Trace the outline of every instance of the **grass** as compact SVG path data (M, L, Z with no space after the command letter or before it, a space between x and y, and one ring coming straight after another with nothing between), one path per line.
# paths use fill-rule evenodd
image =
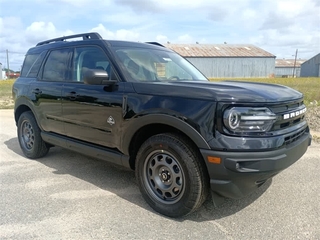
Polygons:
M12 79L8 80L0 80L0 109L12 109L14 105L13 106L12 93L12 86L15 80L16 79Z
M295 89L304 94L304 101L307 106L313 105L316 106L320 106L320 78L312 77L314 78L260 78L232 79L233 80L242 80L256 82L260 82L276 84L284 85L292 88ZM212 78L209 80L217 82L220 81L227 79L225 78L224 79L218 78Z

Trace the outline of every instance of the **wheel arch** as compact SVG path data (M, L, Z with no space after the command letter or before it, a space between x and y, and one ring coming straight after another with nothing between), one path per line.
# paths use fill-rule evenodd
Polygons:
M14 118L17 125L19 118L23 112L30 111L31 111L35 118L37 123L41 130L41 125L40 127L39 122L36 114L34 113L33 108L26 99L22 98L20 98L15 101Z
M16 125L18 121L20 116L21 116L21 114L27 111L31 111L32 112L31 108L29 106L25 105L22 105L18 106L15 110L14 114Z
M178 118L169 115L161 114L154 114L140 117L135 119L126 130L124 135L122 144L123 148L130 157L129 163L131 168L134 169L135 167L135 159L137 152L140 147L142 143L150 137L157 134L169 132L177 133L183 136L188 139L191 144L197 149L210 149L210 147L204 138L194 128L184 121Z

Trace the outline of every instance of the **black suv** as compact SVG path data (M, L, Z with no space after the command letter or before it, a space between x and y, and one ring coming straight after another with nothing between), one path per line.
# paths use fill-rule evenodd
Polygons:
M23 65L21 75L14 84L13 91L15 102L14 114L20 146L26 157L34 159L46 156L50 147L59 146L135 170L136 178L142 194L151 207L160 213L172 217L184 216L202 205L211 189L214 202L219 197L240 198L253 191L272 177L298 160L306 151L311 142L311 138L305 116L306 109L302 94L285 86L234 81L227 81L216 83L209 82L193 65L176 53L157 43L145 43L103 40L98 33L85 33L40 42L27 52Z

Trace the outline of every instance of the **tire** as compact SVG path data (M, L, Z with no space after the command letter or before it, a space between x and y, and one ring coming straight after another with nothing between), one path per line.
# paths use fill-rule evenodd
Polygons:
M22 113L18 121L18 126L17 130L19 143L22 150L25 156L31 159L35 159L40 158L44 156L48 153L49 149L44 141L42 140L41 135L41 131L39 127L38 126L33 114L29 111Z
M185 138L176 134L167 133L153 136L144 142L137 153L136 164L136 178L143 197L150 206L156 211L169 217L181 217L194 211L201 206L206 199L208 194L209 186L208 174L200 155Z

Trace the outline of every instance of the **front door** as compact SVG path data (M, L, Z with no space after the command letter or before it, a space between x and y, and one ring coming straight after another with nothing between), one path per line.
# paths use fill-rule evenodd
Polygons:
M89 85L83 83L83 73L88 69L99 69L107 71L111 79L113 69L107 56L102 49L96 46L84 47L75 48L73 56L72 77L71 81L65 83L62 92L63 99L62 104L62 109L65 126L66 136L83 141L93 143L111 148L116 148L120 143L119 133L121 129L122 121L122 101L124 89L124 84L120 82L111 86L99 85Z

